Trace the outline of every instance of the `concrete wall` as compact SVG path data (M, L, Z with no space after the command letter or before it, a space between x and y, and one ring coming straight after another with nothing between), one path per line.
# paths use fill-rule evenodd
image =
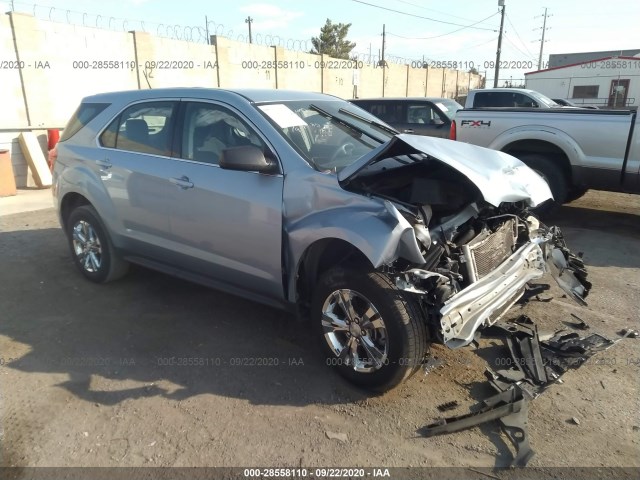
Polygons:
M131 48L137 56L136 68L137 78L141 89L165 87L218 87L216 63L217 59L214 46L152 36L148 33L135 31L135 32L118 34L126 35L132 44Z
M25 103L22 91L22 84L20 79L21 69L15 67L19 67L16 49L15 49L9 15L0 15L0 58L4 61L8 62L6 66L10 68L0 68L0 94L2 114L0 116L0 128L12 126L15 127L29 125L26 113Z
M37 131L43 143L46 128L62 128L84 96L109 91L184 86L235 88L268 88L291 89L323 92L347 99L387 96L444 96L451 98L468 86L469 76L464 72L447 71L445 83L442 69L415 69L406 65L390 64L384 68L358 61L347 61L274 47L244 43L213 35L209 45L157 37L145 32L120 32L40 20L28 14L14 13L0 14L0 60L11 63L0 69L0 104L2 108L0 119L0 148L11 149L17 185L24 186L27 182L26 164L17 142L18 134L26 129ZM475 74L472 79L478 85L479 77Z

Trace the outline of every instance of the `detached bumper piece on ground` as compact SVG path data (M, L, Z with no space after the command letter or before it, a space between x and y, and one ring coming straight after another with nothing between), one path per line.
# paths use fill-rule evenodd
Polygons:
M512 365L512 368L494 371L487 367L485 373L490 384L498 393L474 406L468 414L443 418L421 429L420 433L426 437L460 431L493 420L499 420L502 429L516 448L516 454L510 466L525 466L534 454L529 444L527 428L528 416L528 402L542 393L547 387L556 382L567 370L577 368L593 355L612 346L615 342L595 333L582 337L577 333L559 332L542 341L539 336L536 325L527 317L523 315L514 321L495 324L485 335L503 338L512 358L495 364Z

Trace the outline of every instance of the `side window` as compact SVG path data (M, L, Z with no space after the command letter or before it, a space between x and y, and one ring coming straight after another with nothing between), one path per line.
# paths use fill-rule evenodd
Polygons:
M182 139L181 158L209 163L218 164L221 153L225 149L240 146L254 146L265 151L265 145L256 133L242 120L236 114L224 107L214 104L193 102L189 102L186 106L182 131Z
M476 92L474 98L474 107L479 108L487 107L492 106L491 99L493 92Z
M135 152L167 156L171 155L171 144L173 123L177 102L169 101L156 101L136 104L125 109L107 128L100 137L100 144L105 147Z
M514 96L514 103L519 107L539 107L538 103L535 100L528 96L520 93L515 93Z
M397 102L393 102L385 101L387 102L373 103L366 105L365 109L369 111L373 115L381 119L385 122L390 124L399 123L403 123L402 109L402 105Z
M508 92L495 92L493 100L494 106L499 107L512 107L516 106L514 103L513 94Z
M420 104L418 105L409 105L407 111L407 123L412 124L440 125L444 123L436 111L428 104Z

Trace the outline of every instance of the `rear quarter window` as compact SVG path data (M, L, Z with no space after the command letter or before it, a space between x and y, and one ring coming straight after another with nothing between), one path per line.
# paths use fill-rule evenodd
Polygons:
M111 104L105 103L81 103L68 122L60 138L60 142L67 140L77 133L79 131L99 114L107 108Z

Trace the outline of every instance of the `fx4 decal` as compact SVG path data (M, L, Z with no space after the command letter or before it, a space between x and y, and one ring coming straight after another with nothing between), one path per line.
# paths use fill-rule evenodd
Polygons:
M490 127L491 123L491 121L474 120L463 120L462 119L461 124L462 127L466 126L473 127Z

